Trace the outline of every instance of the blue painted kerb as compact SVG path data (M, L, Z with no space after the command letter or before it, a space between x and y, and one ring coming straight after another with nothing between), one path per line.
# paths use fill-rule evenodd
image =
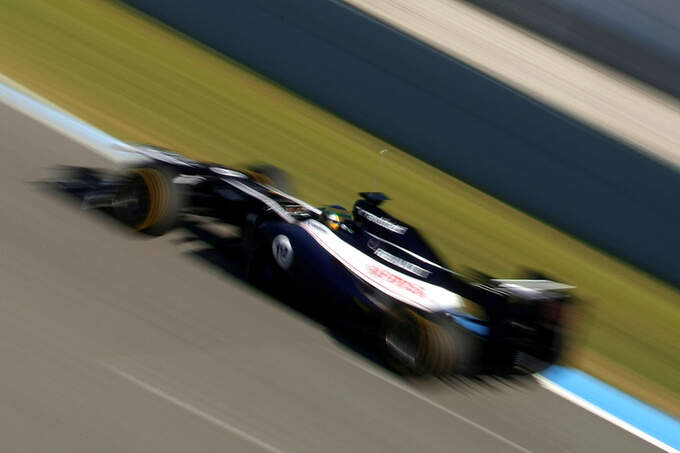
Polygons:
M547 379L614 416L670 446L676 449L680 449L680 420L677 419L642 402L621 391L616 389L581 371L559 366L553 366L541 374Z
M125 143L100 130L78 118L58 109L19 90L0 82L0 101L31 117L70 138L102 154L115 161L120 161L131 155L121 149Z

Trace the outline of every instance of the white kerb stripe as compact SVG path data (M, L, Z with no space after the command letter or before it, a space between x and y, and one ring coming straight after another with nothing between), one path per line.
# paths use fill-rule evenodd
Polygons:
M656 447L669 453L680 453L678 450L666 444L604 410L544 377L535 373L534 377L541 386L567 400L594 414L649 443Z

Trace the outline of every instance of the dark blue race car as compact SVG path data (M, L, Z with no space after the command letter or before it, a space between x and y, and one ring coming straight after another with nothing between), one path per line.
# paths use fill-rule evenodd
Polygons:
M448 268L413 227L388 214L381 206L389 199L382 193L362 193L350 211L336 204L317 208L287 193L285 174L272 167L264 166L247 169L236 169L194 161L155 147L132 144L129 150L139 156L139 162L122 175L104 177L94 170L80 169L75 176L60 183L68 190L79 195L87 206L109 209L119 219L136 230L158 235L174 227L183 214L197 215L239 227L248 278L255 282L267 279L268 283L312 299L341 323L355 323L371 333L390 364L401 371L440 376L513 370L522 358L535 358L541 363L551 363L557 360L563 348L563 315L570 300L569 286L542 278L516 280L491 278L480 274L474 278L466 277Z

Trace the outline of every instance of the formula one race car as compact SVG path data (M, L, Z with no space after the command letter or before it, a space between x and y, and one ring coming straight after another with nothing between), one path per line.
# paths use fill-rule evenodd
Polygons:
M481 275L475 279L466 278L445 266L419 233L411 226L388 214L380 207L388 199L383 193L361 193L351 212L335 204L318 209L285 192L283 173L270 166L241 170L199 162L151 146L129 145L142 161L122 175L106 176L92 170L80 169L75 176L59 183L67 190L78 194L86 206L108 209L121 221L137 230L152 234L161 234L171 229L185 212L240 227L248 278L257 281L265 276L294 291L312 298L339 320L358 322L372 333L390 365L402 371L440 376L508 371L516 365L519 357L530 356L547 363L556 361L563 347L563 313L570 301L569 286L545 279L519 280L496 279Z

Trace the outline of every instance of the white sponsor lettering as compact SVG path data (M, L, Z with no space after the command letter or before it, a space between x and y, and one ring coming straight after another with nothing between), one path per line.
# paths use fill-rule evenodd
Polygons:
M403 234L407 231L407 227L397 224L393 222L389 219L384 217L380 217L361 208L357 207L358 214L364 217L368 220L390 231L394 232L398 234Z
M382 249L379 248L374 251L375 255L388 262L423 278L427 278L431 272L423 268L405 260L389 253Z

